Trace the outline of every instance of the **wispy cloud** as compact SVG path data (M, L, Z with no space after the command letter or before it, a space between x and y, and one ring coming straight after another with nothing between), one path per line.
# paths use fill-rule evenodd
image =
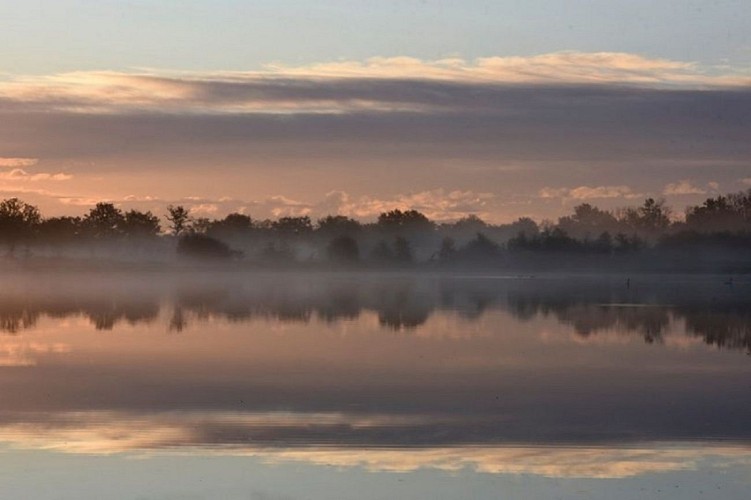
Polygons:
M604 186L583 186L585 185L572 188L557 188L545 187L539 190L538 196L545 199L556 198L562 199L566 201L581 201L611 199L615 198L632 199L640 198L644 194L634 192L632 188L626 185Z
M18 168L29 167L37 164L39 159L33 158L24 158L4 157L0 157L0 168Z
M363 61L342 61L295 67L280 65L269 65L265 68L273 74L287 76L320 76L340 78L420 78L455 81L522 83L605 83L683 86L693 87L708 85L748 85L751 81L751 74L712 74L696 63L646 57L638 54L615 52L603 52L589 53L573 51L558 52L524 57L489 57L479 58L471 61L459 58L451 58L429 61L408 57L376 57Z
M668 196L701 195L706 194L707 190L696 186L688 180L682 180L675 183L668 183L663 190L664 195Z
M20 168L13 168L15 169L5 172L0 172L0 180L11 181L29 182L48 181L64 181L72 179L72 175L64 173L49 173L45 172L35 173L30 173Z

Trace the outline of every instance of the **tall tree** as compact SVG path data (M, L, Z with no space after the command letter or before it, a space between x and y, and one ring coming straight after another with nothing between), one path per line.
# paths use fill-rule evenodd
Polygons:
M188 209L180 205L174 206L170 204L167 208L167 213L166 218L169 222L171 231L174 236L178 236L183 233L189 228L190 218L190 213Z

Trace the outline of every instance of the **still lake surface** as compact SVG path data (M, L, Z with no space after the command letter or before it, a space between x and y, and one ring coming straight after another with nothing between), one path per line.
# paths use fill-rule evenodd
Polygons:
M626 276L527 276L336 273L16 273L0 277L0 497L35 499L324 499L447 498L569 499L696 498L749 499L751 477L751 278L716 276L631 276L627 286Z

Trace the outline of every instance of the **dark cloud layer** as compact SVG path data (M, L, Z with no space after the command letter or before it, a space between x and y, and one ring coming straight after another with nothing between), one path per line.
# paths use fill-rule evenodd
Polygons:
M526 86L490 86L408 81L393 82L359 81L342 83L305 83L310 92L326 93L338 101L347 100L357 90L376 102L403 102L428 108L418 111L349 111L341 114L304 112L291 114L247 113L230 115L179 113L157 110L147 113L88 114L54 111L41 114L3 104L2 132L8 154L53 157L127 155L145 151L171 155L179 152L220 146L234 148L218 154L282 153L278 146L293 147L300 156L316 152L346 153L368 151L382 155L416 153L442 155L452 152L459 154L471 146L470 155L501 160L517 159L548 160L601 160L668 159L747 160L751 149L751 90L673 91L629 88ZM304 101L309 95L281 85L284 100Z

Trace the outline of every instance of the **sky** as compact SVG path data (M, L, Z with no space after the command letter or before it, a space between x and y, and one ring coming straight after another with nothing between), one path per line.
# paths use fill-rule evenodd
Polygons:
M498 224L524 216L553 220L583 201L611 209L640 203L648 196L665 198L678 212L708 197L751 187L751 3L746 1L540 0L516 1L313 1L165 0L160 1L0 0L0 197L16 196L39 205L46 215L81 214L101 199L162 214L167 203L185 204L198 216L219 217L237 210L258 218L339 213L369 221L390 208L415 208L438 220L453 220L473 213Z

